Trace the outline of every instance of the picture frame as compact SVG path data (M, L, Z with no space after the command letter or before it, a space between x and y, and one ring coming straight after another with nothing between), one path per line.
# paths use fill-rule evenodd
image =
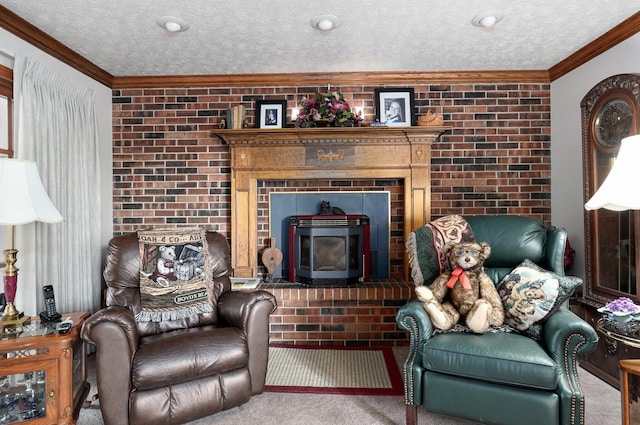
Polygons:
M256 100L256 128L270 129L275 129L284 128L286 125L287 102L285 98L281 100Z
M381 125L390 126L409 126L416 125L416 120L414 104L414 88L378 88L374 90L375 96L375 101L376 119Z

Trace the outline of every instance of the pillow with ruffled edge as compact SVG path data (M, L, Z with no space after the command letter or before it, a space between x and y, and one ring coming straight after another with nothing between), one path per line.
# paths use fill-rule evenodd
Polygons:
M502 279L497 289L502 300L505 312L505 318L504 323L524 334L535 339L541 339L542 324L549 316L559 309L563 302L572 295L576 287L580 286L583 282L581 278L570 276L562 276L542 268L528 259L526 259Z

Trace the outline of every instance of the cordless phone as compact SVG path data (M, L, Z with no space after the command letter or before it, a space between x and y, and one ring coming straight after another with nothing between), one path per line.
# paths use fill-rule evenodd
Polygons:
M42 287L44 300L45 309L46 310L40 313L40 317L43 322L55 322L60 321L62 315L57 312L54 293L53 286L51 285L46 285Z

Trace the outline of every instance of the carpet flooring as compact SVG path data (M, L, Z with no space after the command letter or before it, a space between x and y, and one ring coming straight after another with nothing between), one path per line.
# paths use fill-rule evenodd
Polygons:
M271 346L269 352L269 360L266 379L266 391L271 392L339 394L358 395L403 395L402 379L391 348L347 347L332 348Z
M331 394L314 394L266 392L251 398L249 402L242 405L190 423L185 425L313 425L401 425L405 423L405 408L403 396L370 396ZM618 390L579 367L578 371L585 394L585 425L607 425L620 423L620 395ZM420 408L418 412L418 425L471 425L473 422L428 413ZM77 425L104 425L97 401L81 410ZM96 393L94 356L89 356L88 369L91 386L90 397ZM408 347L394 347L393 351L398 367L406 360Z

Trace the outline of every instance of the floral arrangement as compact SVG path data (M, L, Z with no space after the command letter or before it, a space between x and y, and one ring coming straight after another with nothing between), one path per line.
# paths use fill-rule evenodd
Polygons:
M334 88L328 87L326 93L317 93L312 97L303 97L300 103L301 109L295 123L296 127L308 128L317 126L319 122L327 120L329 126L343 127L358 126L362 119L361 112L355 113L353 112L341 93Z
M597 310L597 311L606 315L610 318L618 322L628 322L634 320L640 320L640 306L636 305L630 298L624 297L620 297L606 304Z

